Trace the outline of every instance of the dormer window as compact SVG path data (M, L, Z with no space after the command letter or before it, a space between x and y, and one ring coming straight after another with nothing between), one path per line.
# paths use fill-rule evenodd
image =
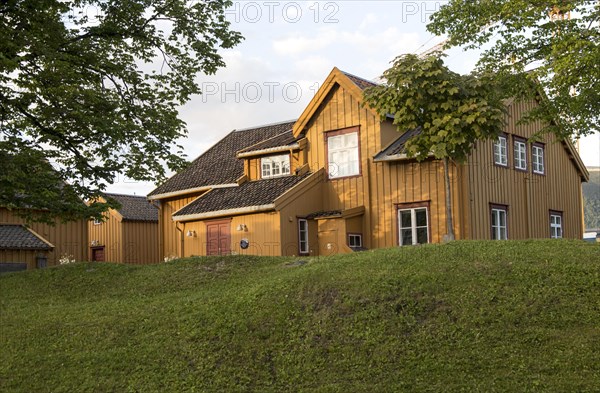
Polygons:
M261 177L264 179L276 177L290 174L290 158L289 154L284 154L282 155L272 156L261 158Z

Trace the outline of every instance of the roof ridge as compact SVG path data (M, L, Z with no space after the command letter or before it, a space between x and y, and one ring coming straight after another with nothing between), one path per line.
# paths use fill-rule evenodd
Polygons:
M367 79L345 71L344 70L340 70L341 72L347 76L350 76L361 80L375 85L379 85L380 84L372 80Z
M287 133L292 133L292 138L293 136L293 129L290 129L273 136L255 143L252 145L240 150L241 151L252 151L251 149L256 146L279 137ZM284 124L286 123L282 123L280 124Z
M274 126L293 122L297 121L299 119L292 119L290 120L282 121L271 123L255 126L239 129L235 129L231 132L240 132L254 130L266 127Z
M119 196L130 197L147 199L146 196L140 195L136 195L117 193L106 193L106 192L101 195L112 196Z

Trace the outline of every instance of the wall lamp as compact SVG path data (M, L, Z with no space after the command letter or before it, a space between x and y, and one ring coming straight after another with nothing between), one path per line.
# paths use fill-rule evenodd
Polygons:
M244 224L239 224L236 229L236 230L242 232L240 231L246 232L248 229L246 225Z
M196 231L194 230L189 230L186 232L186 236L189 237L196 237Z

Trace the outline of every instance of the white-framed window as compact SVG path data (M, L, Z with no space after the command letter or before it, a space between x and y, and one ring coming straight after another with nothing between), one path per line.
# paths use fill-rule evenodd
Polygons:
M351 248L361 248L362 246L362 234L348 234L348 246Z
M544 157L544 145L536 143L532 145L532 168L534 173L541 174L545 174Z
M501 135L493 142L494 158L494 163L498 165L504 166L508 165L507 142L506 136Z
M264 178L269 178L286 175L290 175L290 157L288 153L283 155L271 156L261 158L261 176L264 180Z
M329 179L360 175L359 141L358 130L351 132L335 132L327 137L328 167Z
M491 205L491 236L492 240L508 240L507 213L508 207L501 205Z
M400 246L408 245L425 244L429 242L428 215L428 207L416 207L414 208L398 209L399 241Z
M100 220L96 218L93 220L93 224L96 225L102 225L103 222Z
M562 217L562 212L554 211L550 211L550 237L553 238L562 238L563 236Z
M309 250L308 227L308 221L305 219L298 219L298 225L299 247L299 255L305 255L309 254Z
M527 170L527 146L525 141L520 139L514 139L514 165L515 169L523 170Z

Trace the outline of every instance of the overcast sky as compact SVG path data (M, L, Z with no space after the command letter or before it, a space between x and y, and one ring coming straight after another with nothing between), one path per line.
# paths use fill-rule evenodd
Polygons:
M369 79L375 79L389 66L391 61L400 54L420 52L444 40L428 33L425 27L429 18L445 1L308 1L236 1L227 12L233 29L241 32L245 40L232 50L221 51L227 66L212 76L197 76L204 94L193 98L179 113L188 126L189 136L180 142L189 160L194 159L232 130L294 119L298 117L333 67ZM448 52L447 64L456 72L468 73L477 62L477 53L456 49ZM581 142L581 154L586 166L600 166L600 135L596 134ZM108 192L145 195L154 189L154 184L129 181L123 178L108 188Z

